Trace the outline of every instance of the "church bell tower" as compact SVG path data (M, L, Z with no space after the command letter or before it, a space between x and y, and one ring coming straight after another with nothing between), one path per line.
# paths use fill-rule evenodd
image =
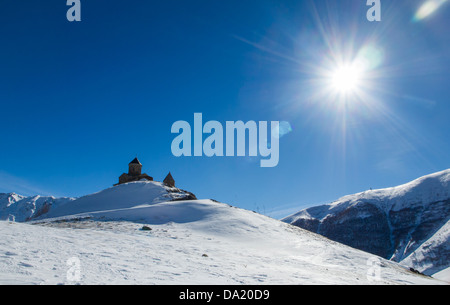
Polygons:
M129 163L129 170L128 175L133 176L137 176L141 175L142 165L138 159L137 160L137 156L134 160Z

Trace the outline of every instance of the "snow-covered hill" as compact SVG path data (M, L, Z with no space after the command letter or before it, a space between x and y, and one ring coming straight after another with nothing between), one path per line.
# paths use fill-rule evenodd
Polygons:
M27 221L44 214L48 213L52 209L65 204L74 200L74 198L57 198L49 196L31 196L29 197L20 195L13 193L0 193L0 220L6 220L22 222Z
M77 198L61 197L63 198L56 198L52 196L24 196L13 193L0 193L0 220L6 220L19 222L23 222L38 219L47 218L51 215L67 215L74 211L78 212L85 212L95 210L108 210L111 206L111 202L117 208L140 204L187 199L196 199L195 195L189 192L173 187L169 187L159 182L149 183L151 184L134 183L128 184L124 189L122 185L109 188L100 192L90 195ZM70 205L65 204L70 203Z
M152 181L153 182L143 181L132 182L115 186L93 194L81 197L66 205L61 206L40 217L40 219L54 217L90 212L125 209L142 205L151 205L157 203L171 201L177 201L187 199L196 199L195 195L189 192L173 187L169 187L160 182Z
M54 209L34 222L21 223L0 221L2 236L0 240L0 284L55 284L62 283L101 284L443 284L444 282L416 274L395 263L332 241L321 236L262 215L210 200L175 200L165 186L157 182L133 182L78 199Z
M331 239L406 265L426 274L431 275L450 267L450 232L449 228L450 212L450 169L440 172L425 176L404 185L385 189L367 191L353 195L346 196L332 203L306 209L284 219L283 221L320 234Z

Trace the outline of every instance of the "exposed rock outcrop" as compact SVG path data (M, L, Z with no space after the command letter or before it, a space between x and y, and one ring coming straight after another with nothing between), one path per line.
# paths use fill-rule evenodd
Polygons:
M421 247L446 225L450 218L450 170L441 172L420 178L410 183L397 187L380 190L373 190L344 197L333 203L306 209L283 220L294 225L322 235L330 239L373 254L398 262L402 262L420 248L422 252L428 251L427 255L417 256L415 260L409 259L410 267L416 269L429 275L440 270L450 267L450 251L441 243L450 244L450 237L449 233L443 233L435 241L432 247ZM433 265L423 263L431 257L437 257Z

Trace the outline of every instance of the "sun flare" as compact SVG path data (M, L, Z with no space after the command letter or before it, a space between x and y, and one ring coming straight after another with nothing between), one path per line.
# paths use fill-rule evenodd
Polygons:
M331 74L331 78L330 78L332 89L337 92L347 94L355 92L358 88L361 82L361 77L362 77L360 69L359 69L353 65L343 65L336 68Z

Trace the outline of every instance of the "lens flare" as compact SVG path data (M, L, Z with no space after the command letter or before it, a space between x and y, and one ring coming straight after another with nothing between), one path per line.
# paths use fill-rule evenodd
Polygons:
M365 71L369 71L375 69L381 65L384 59L384 53L383 49L372 44L369 44L364 46L359 50L355 60L355 65L360 69Z
M420 21L430 16L431 15L440 8L443 4L447 2L449 0L428 0L420 7L413 18L413 21L416 22Z
M272 132L276 138L277 137L280 138L292 132L292 128L290 123L287 121L281 121L278 126L273 129Z

